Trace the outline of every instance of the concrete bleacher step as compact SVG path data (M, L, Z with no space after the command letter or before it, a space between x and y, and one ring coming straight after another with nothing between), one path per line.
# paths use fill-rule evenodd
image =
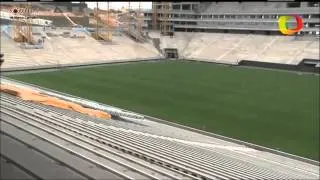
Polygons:
M12 67L12 65L17 66L35 65L35 64L32 60L32 58L25 52L28 51L20 48L18 43L14 42L13 40L6 36L1 36L1 42L2 46L1 47L1 51L5 56L5 61L3 65L4 68L8 67ZM30 61L25 61L26 59Z
M243 59L257 61L296 64L304 58L318 58L318 54L319 44L315 41L308 39L295 39L294 37L278 36L252 35L216 33L197 33L196 37L194 33L182 32L178 32L173 38L169 37L160 38L160 48L177 48L181 58L207 59L207 61L215 61L232 64L239 60ZM12 52L16 52L14 56L8 56L8 61L13 63L4 63L12 66L16 61L21 61L17 66L24 66L27 64L47 65L73 63L87 63L100 61L117 60L134 60L140 58L155 58L160 56L160 52L149 42L141 44L137 43L125 36L116 36L111 44L103 45L89 36L83 39L77 39L57 37L51 37L51 39L46 41L45 48L36 50L22 50L10 39L3 37L1 41L6 44L2 51Z
M68 64L77 63L103 62L126 59L127 60L132 60L150 58L155 58L160 56L160 52L149 42L141 44L137 43L125 36L115 36L111 44L103 45L91 37L87 36L81 39L65 38L58 36L53 36L45 41L44 49L20 49L17 43L13 42L8 36L1 35L1 44L6 44L0 48L6 54L6 60L3 66L4 68L9 67L24 67L50 65ZM55 31L62 33L67 30L59 29Z
M236 35L232 34L221 34L217 33L213 34L207 34L199 33L196 38L193 39L184 50L184 57L196 59L205 59L214 61L227 62L233 63L237 60L248 60L279 63L296 64L304 58L309 57L315 58L319 48L319 43L311 43L314 41L308 40L297 40L293 37L277 36L253 35L248 36L239 34Z
M33 119L25 119L23 122L41 124L41 126L34 126L39 128L45 125L56 130L67 132L82 132L77 135L84 139L89 139L89 137L93 140L97 138L104 142L119 145L123 148L132 150L152 158L166 163L168 166L179 167L177 172L190 171L208 178L224 178L263 179L280 179L317 177L311 172L306 172L296 169L286 167L276 163L271 163L262 159L256 158L251 154L238 154L232 151L215 149L213 150L204 149L192 144L186 144L149 135L145 133L140 133L140 131L128 130L119 127L115 127L91 121L87 116L75 116L71 114L66 114L62 115L54 109L17 99L12 96L4 95L2 106L6 105L6 111L10 110L13 114L19 112L25 116L29 114L33 115ZM134 127L139 128L139 126Z

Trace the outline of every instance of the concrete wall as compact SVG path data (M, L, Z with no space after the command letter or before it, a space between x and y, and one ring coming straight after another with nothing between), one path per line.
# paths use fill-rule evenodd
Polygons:
M282 64L265 62L253 61L244 60L239 62L239 65L247 66L258 67L267 68L284 70L299 71L305 72L320 73L320 69L319 67L315 67L315 65L310 65L304 64L304 60L300 61L302 62L297 65L287 64Z

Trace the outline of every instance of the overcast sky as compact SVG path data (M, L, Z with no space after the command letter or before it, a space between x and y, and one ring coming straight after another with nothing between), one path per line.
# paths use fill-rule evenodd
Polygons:
M128 8L129 4L128 2L109 2L109 8L111 9L115 9L117 10L122 8L123 7ZM152 7L152 2L140 2L141 9L151 9ZM139 5L139 2L130 2L130 5L131 9L138 9ZM99 8L103 9L107 9L107 2L98 2ZM88 7L92 9L96 7L96 2L86 2L88 6Z

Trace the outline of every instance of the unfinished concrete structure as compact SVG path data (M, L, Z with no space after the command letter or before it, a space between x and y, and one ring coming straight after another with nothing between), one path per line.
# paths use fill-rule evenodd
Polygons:
M304 59L310 59L319 60L319 10L318 12L319 3L315 2L219 2L173 2L169 3L171 8L167 8L167 4L162 2L153 2L152 11L145 11L145 20L150 30L153 29L149 34L154 40L159 39L160 43L159 47L164 56L167 56L166 50L176 48L178 59L189 59L230 64L236 64L242 60L246 60L275 63L284 64L298 64ZM293 14L299 14L304 20L304 28L294 36L285 36L279 31L278 24L278 18L282 15L290 15ZM170 24L170 28L174 31L174 36L170 37L163 36L163 24ZM295 26L295 21L289 21L289 26Z
M61 29L62 30L56 30L46 38L43 49L21 49L8 35L4 34L1 36L2 52L5 54L6 60L3 65L3 69L14 68L29 68L37 66L59 66L67 64L102 62L127 61L134 61L139 59L156 58L160 57L158 50L150 43L139 44L125 36L117 36L113 37L113 44L106 45L102 44L86 34L83 34L84 38L63 37L65 30Z
M112 27L112 43L104 44L91 38L92 32L85 27L79 27L77 32L73 31L72 24L78 24L72 18L72 14L63 17L69 26L53 29L47 29L40 35L46 37L43 50L20 50L18 44L13 43L6 33L1 33L1 43L6 44L2 49L8 59L3 65L4 69L18 67L22 68L29 64L58 66L63 64L124 61L153 58L168 58L197 60L231 64L236 64L244 60L297 65L305 59L319 60L319 45L317 37L319 22L318 3L301 2L256 2L252 3L246 2L154 2L152 11L144 12L144 24L141 24L142 18L137 14L130 12L130 6L128 12L119 15L119 28ZM277 18L281 15L286 15L297 11L304 19L305 24L303 30L295 36L283 36L277 28ZM109 30L105 25L95 29L102 32ZM82 38L69 38L74 35ZM147 35L143 31L149 29ZM98 24L104 24L100 20ZM92 28L93 32L98 31Z
M148 28L160 29L160 24L164 22L171 23L174 31L191 32L213 32L232 33L275 34L280 35L278 27L278 18L282 15L290 15L297 14L304 18L304 27L300 34L308 34L319 35L319 3L315 1L305 2L276 2L272 1L262 2L244 2L240 1L230 2L204 2L196 1L178 2L174 1L170 3L171 10L167 8L168 4L161 2L153 2L153 9L149 11L145 11L145 20L148 25ZM293 25L295 21L290 21L291 25ZM170 17L170 22L168 19L162 17Z

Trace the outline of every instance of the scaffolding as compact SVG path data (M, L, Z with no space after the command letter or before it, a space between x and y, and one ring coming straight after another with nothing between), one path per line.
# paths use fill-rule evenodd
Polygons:
M130 35L131 21L131 11L130 8L131 10L130 2L129 0L128 3L128 31Z
M133 12L131 9L131 3L129 0L128 5L128 10L127 12L123 14L123 21L125 25L125 27L123 31L124 33L137 42L141 42L142 43L146 41L146 40L143 35L143 28L142 30L143 22L143 17L141 11L141 4L139 1L139 9L132 13Z
M152 28L154 31L158 30L157 24L157 20L159 19L157 19L158 13L157 9L158 9L157 7L158 3L156 2L152 2Z
M32 44L34 43L32 40L32 10L31 3L27 3L23 8L21 8L23 12L22 15L18 13L20 9L16 8L13 11L15 20L14 23L14 37L13 39L17 42Z
M29 3L26 5L25 18L26 22L25 20L26 30L25 28L24 32L26 36L28 45L33 43L32 40L32 21L33 19L31 3Z
M18 8L14 8L13 12L14 16L13 15L14 19L13 26L14 24L13 31L13 39L17 42L21 42L23 41L23 37L21 36L22 26L23 26L22 21L22 16L18 14Z
M96 4L96 11L95 15L96 23L96 32L92 34L92 37L98 40L102 40L111 42L112 40L112 30L109 22L109 0L107 3L107 22L105 27L105 22L100 18L99 13L99 5L97 1ZM106 33L104 31L100 30L100 26L99 22L101 21L101 26L107 28Z
M152 2L152 28L154 31L159 29L160 28L161 35L173 35L173 30L174 32L173 25L172 20L171 20L173 8L172 10L172 3L170 2Z
M97 1L96 4L96 35L98 39L99 33L99 23L98 19L99 13L99 6Z
M107 3L107 39L105 40L110 41L112 41L112 32L113 30L111 25L110 24L110 19L109 21L110 17L109 15L110 11L109 6L109 0Z
M168 35L173 35L173 24L171 19L172 13L172 3L170 2L160 2L161 7L160 18L160 30L161 34L165 36Z
M137 29L139 34L142 35L142 28L144 21L141 11L141 2L139 2L139 6L137 14Z

